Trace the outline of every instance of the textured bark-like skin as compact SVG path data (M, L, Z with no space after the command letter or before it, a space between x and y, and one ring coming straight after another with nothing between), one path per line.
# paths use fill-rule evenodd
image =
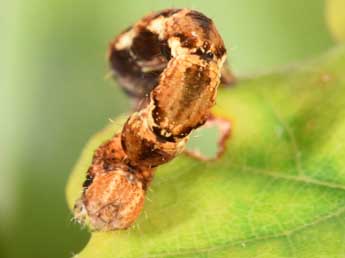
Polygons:
M165 163L171 160L178 154L183 151L186 142L189 139L186 137L176 140L169 141L157 134L149 127L148 118L149 114L146 108L140 112L134 113L125 124L122 133L122 143L123 149L126 153L129 161L133 166L152 168Z
M113 138L102 145L96 150L84 184L82 197L76 203L74 209L75 218L80 222L88 220L93 230L100 230L104 231L118 229L124 229L132 225L139 215L144 203L145 193L153 177L153 169L146 167L135 167L129 164L127 157L121 146L121 135L117 134Z
M160 128L162 135L182 138L189 134L191 130L203 124L207 119L210 108L214 105L218 84L219 86L219 69L216 63L212 61L208 61L204 60L197 55L183 55L175 58L170 61L168 67L162 75L159 85L153 90L152 95L154 101L154 105L152 113L153 119L156 127Z
M83 200L85 206L88 212L90 222L95 230L106 230L120 228L128 228L135 220L138 216L144 204L145 192L140 181L130 172L124 169L117 169L106 173L102 173L95 177L93 182L85 192Z
M168 9L147 16L122 33L110 44L109 53L109 60L112 70L125 91L131 96L140 100L145 99L140 106L140 110L132 114L126 122L121 133L116 135L110 140L97 149L83 185L84 189L81 197L75 204L75 218L81 222L87 220L93 230L106 230L125 229L133 224L143 207L146 191L153 177L154 172L153 168L169 161L183 150L191 131L204 124L209 116L210 108L214 105L221 74L231 77L223 67L226 57L226 51L222 40L212 20L201 13L193 10L183 9Z
M176 51L182 50L186 50L186 52L196 54L205 59L216 59L220 60L225 57L226 52L224 44L212 20L199 12L193 10L183 9L169 9L148 15L129 28L124 31L113 40L110 44L108 52L108 57L113 74L125 91L134 99L139 100L148 95L159 83L160 75L166 67L169 61L177 55ZM224 66L222 70L222 82L229 84L233 82L234 78L227 66ZM182 48L175 48L178 41ZM211 56L216 54L216 58Z

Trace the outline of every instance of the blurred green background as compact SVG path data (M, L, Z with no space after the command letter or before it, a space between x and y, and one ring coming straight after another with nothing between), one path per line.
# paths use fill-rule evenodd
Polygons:
M331 47L333 43L327 30L324 18L324 0L240 0L186 1L113 1L22 0L0 1L0 113L1 117L0 156L0 257L51 257L70 257L81 249L88 240L88 233L71 222L71 215L65 202L65 185L70 171L89 137L107 124L109 119L128 110L129 102L112 80L106 78L108 71L105 54L109 42L115 35L148 12L170 7L186 7L202 11L214 20L223 37L229 51L230 62L236 74L245 75L270 70L276 67L318 55Z

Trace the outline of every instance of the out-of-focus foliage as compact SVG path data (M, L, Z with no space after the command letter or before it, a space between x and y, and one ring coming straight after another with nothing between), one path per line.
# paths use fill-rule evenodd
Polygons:
M110 39L133 22L150 11L170 7L185 7L199 9L214 19L229 49L230 61L236 73L245 74L264 70L319 54L332 45L324 20L324 0L296 0L284 1L268 0L160 1L156 0L142 1L122 1L106 0L102 1L32 0L0 0L0 55L0 113L1 117L0 150L0 168L1 172L0 189L0 257L62 258L70 256L81 249L89 235L70 222L71 215L65 203L64 190L67 178L74 163L88 138L108 123L108 119L126 111L129 107L127 99L111 80L106 80L107 68L105 53Z
M327 21L331 32L335 39L340 42L344 42L345 40L345 1L343 0L327 0L326 3L326 7Z

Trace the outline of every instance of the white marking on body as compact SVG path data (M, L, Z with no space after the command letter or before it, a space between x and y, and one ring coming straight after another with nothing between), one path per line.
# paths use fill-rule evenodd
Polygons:
M150 31L155 33L159 35L159 39L163 39L164 37L165 28L165 24L167 19L163 17L161 17L156 19L155 19L151 21L151 22L147 27Z
M125 33L121 36L120 36L115 44L115 48L118 50L121 50L130 48L131 45L133 40L136 35L136 33L133 29Z
M168 43L171 50L171 54L173 57L182 56L190 53L190 49L181 47L181 43L179 38L175 37L173 37L168 39Z

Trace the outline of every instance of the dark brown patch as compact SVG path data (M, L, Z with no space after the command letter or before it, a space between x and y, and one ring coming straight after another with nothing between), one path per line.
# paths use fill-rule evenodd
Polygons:
M114 161L104 160L103 166L104 172L107 172L114 169L115 159Z
M187 16L190 16L195 22L199 24L199 25L202 29L206 36L207 35L208 35L211 29L212 23L213 23L211 19L207 17L203 14L197 11L196 11L193 10L188 13L187 12Z
M153 99L152 97L154 104L154 108L152 112L152 116L156 124L160 124L161 121L162 123L162 117L164 117L164 114L160 107L159 108L159 103L155 96L155 92L153 92Z
M139 33L133 40L131 48L132 53L139 59L144 60L151 60L161 53L160 42L158 38L158 35L146 29L142 29Z
M145 161L149 159L150 161L153 157L153 153L154 143L149 141L145 139L142 139L141 143L140 141L140 149L137 155L138 160L135 162Z
M210 45L211 45L209 41L204 41L203 44L203 46L202 46L205 51L209 51L210 47Z
M176 33L172 36L180 38L181 46L187 48L192 48L196 46L197 39L193 37L185 35L186 34L180 33Z
M163 71L151 71L149 72L143 72L141 75L141 79L144 81L148 81L152 82L152 89L151 87L147 93L151 91L153 88L153 87L157 85L158 83L159 78L162 72Z
M168 62L171 58L171 50L168 44L167 40L162 40L162 42L161 40L159 44L160 46L160 51L161 55L165 57Z
M162 134L162 129L159 127L155 126L151 129L153 129L153 133L156 135L158 143L159 142L175 142L175 140L173 136L171 136L167 137Z
M121 136L121 146L124 152L127 153L128 149L127 151L126 140L127 142L126 137L126 133L127 127L129 123L131 116L130 116L125 123L125 125L122 131Z
M210 45L209 41L204 41L203 46L195 51L196 56L197 55L202 59L206 61L210 61L213 60L214 55L210 50Z
M116 71L119 75L125 77L129 76L134 77L140 76L141 72L141 69L131 55L130 56L129 50L117 50L113 47L110 52L110 56L109 58L112 69Z
M211 52L210 51L206 52L202 50L199 48L198 48L195 53L197 55L202 59L209 62L209 61L213 60L214 56L215 55Z
M117 50L112 46L111 46L109 58L111 68L122 80L126 80L127 84L125 85L123 84L121 85L123 89L129 96L134 97L141 99L147 95L158 83L160 75L162 71L161 70L146 72L142 72L141 67L137 63L135 59L130 55L129 50Z
M221 58L226 52L226 50L224 46L219 46L216 48L215 55L218 57L216 58Z
M84 190L84 191L92 184L94 177L89 174L87 174L86 178L82 186Z
M193 101L195 101L207 87L209 85L211 80L209 76L209 72L208 67L203 67L195 64L190 67L186 69L184 77L183 97L180 104L183 108L188 106L193 105Z
M151 160L151 164L159 164L163 163L160 161L167 159L167 160L171 158L170 155L162 150L155 148L155 143L144 139L140 142L141 147L137 157L136 163L140 163L142 161L146 162Z
M158 137L153 137L152 132L147 128L143 128L141 121L137 121L138 117L133 120L128 120L125 124L122 132L121 137L123 148L127 155L128 161L132 166L139 168L147 168L156 166L165 162L173 157L172 155L165 152L161 145L156 139ZM133 128L137 129L139 125L141 127L140 132L133 130Z

